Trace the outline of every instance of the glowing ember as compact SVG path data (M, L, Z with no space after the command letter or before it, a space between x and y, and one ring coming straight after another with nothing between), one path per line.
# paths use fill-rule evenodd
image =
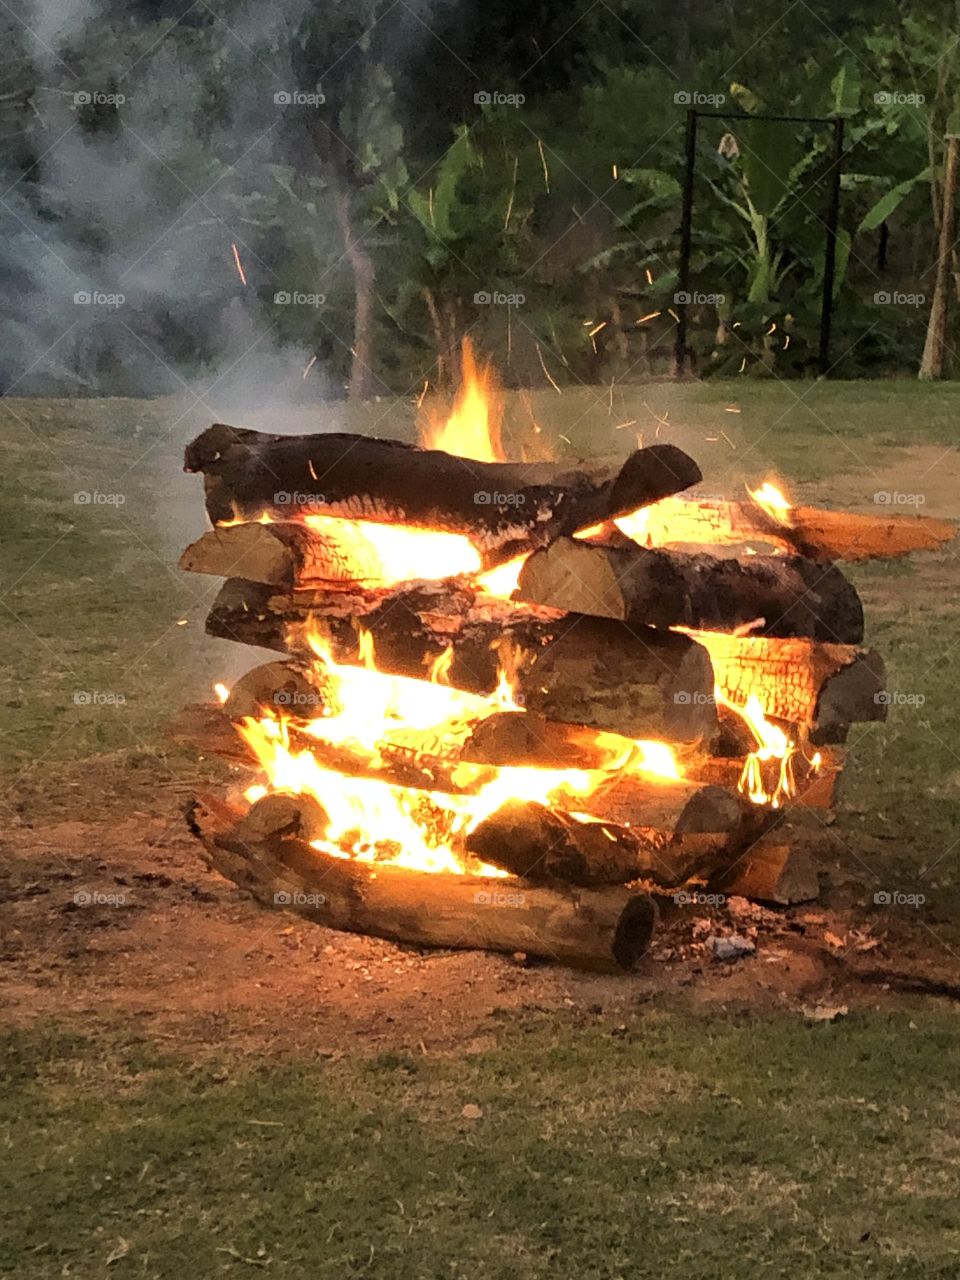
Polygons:
M789 526L791 522L789 514L792 505L779 488L770 481L765 481L757 490L747 490L751 497L763 511L778 523L784 526Z
M461 364L461 383L452 412L443 423L431 418L422 429L422 442L425 447L442 450L463 457L487 462L504 460L499 417L500 410L498 389L491 365L478 366L470 339L465 338L462 345Z
M328 818L327 830L316 846L331 854L432 872L503 874L488 866L468 861L458 850L464 835L508 800L551 802L559 797L585 799L616 772L625 771L669 782L682 776L672 750L666 743L624 740L613 735L597 734L597 749L610 752L605 769L510 767L495 769L458 761L459 748L479 721L496 711L519 711L507 663L503 666L496 690L486 697L445 685L453 650L446 651L432 665L429 682L378 672L368 632L360 644L366 666L348 666L334 661L322 636L309 637L316 656L316 686L325 690L323 712L308 721L273 715L245 719L236 726L268 780L245 792L249 803L273 791L309 794L319 802ZM469 795L401 787L377 777L348 775L320 764L309 745L310 737L327 745L348 748L373 774L389 760L391 749L406 747L411 741L449 756L453 786L473 787Z
M416 579L434 580L456 575L478 573L482 564L479 552L466 536L442 531L402 525L391 525L359 520L351 521L324 515L306 515L303 522L321 534L327 533L358 564L357 579L374 578L386 584Z

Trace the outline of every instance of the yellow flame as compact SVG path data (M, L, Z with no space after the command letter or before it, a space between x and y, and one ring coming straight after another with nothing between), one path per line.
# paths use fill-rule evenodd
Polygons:
M499 417L499 399L496 381L491 365L478 365L470 339L464 337L461 354L461 383L453 409L446 421L442 422L433 417L426 422L421 433L424 446L464 457L487 462L504 460Z
M798 791L795 770L796 757L801 751L799 744L791 740L786 732L766 718L759 697L752 692L742 706L729 699L717 684L715 688L715 703L734 712L742 718L757 742L757 749L747 755L737 788L754 804L780 808L786 800L794 798ZM807 762L812 773L819 772L822 762L820 753L815 753ZM774 779L771 783L769 770L763 768L774 761Z
M791 523L789 513L791 509L791 503L780 489L772 482L767 480L755 490L747 490L753 500L773 519L781 525L787 526Z

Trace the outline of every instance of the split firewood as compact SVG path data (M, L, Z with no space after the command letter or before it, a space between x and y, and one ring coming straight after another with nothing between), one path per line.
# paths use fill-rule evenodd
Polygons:
M815 900L820 894L816 865L807 850L761 840L753 844L729 867L716 874L709 883L710 891L723 892L727 897L738 896L779 905L788 905Z
M627 826L606 820L586 817L534 802L509 801L467 835L465 849L482 861L529 880L587 885L622 883L644 878L662 887L676 887L694 877L704 876L733 861L741 845L737 844L735 833L718 827L728 820L728 801L737 808L736 824L744 822L736 798L725 793L708 799L716 807L718 830L703 830L695 799L690 802L694 814L687 824L682 813L673 830L656 830L644 825Z
M863 609L856 590L835 566L792 556L754 556L743 561L639 548L627 549L562 537L529 557L520 574L518 597L527 602L621 621L633 626L678 627L727 632L753 625L753 633L773 637L802 637L855 645L863 639Z
M692 631L692 636L707 649L713 664L716 680L725 697L742 707L750 696L755 695L765 716L805 727L814 745L844 741L851 723L886 720L886 700L882 695L886 687L886 669L881 657L873 650L796 638L769 638L762 636L729 636L718 632Z
M361 584L369 586L383 585L388 576L375 546L356 531L356 525L329 519L322 530L300 523L243 523L209 530L183 552L178 565L183 570L230 578L239 577L283 589L308 588L334 583Z
M680 551L705 550L723 556L784 552L821 560L853 561L901 556L917 551L937 549L956 537L957 523L928 517L890 514L863 515L804 506L787 508L779 521L757 504L691 496L669 496L637 513L620 519L618 527L640 545Z
M704 648L686 636L599 619L571 617L490 599L457 584L419 583L381 593L350 592L275 594L264 585L229 579L215 601L207 621L207 634L290 653L309 654L308 633L311 627L324 631L336 662L359 662L361 631L372 636L378 670L424 679L438 659L449 653L446 681L456 688L489 695L498 687L504 651L516 657L516 693L526 707L553 720L616 732L632 738L656 738L680 742L712 737L716 730L712 664Z
M276 816L280 826L271 833L269 815L265 822L241 814L211 797L194 800L186 813L189 827L202 843L210 867L267 905L283 907L329 928L363 933L419 946L521 952L582 968L602 970L633 969L647 949L656 921L656 905L647 894L620 887L596 889L537 885L518 880L466 875L433 874L336 857L316 849L291 830L302 830L288 805ZM309 830L310 816L302 824Z
M702 479L698 466L673 445L653 445L612 464L590 464L482 462L395 442L339 433L277 436L215 423L187 446L184 466L188 472L203 472L208 515L214 524L256 520L265 513L284 522L303 514L322 514L441 530L468 536L488 567L544 544L559 533L569 533L676 493Z

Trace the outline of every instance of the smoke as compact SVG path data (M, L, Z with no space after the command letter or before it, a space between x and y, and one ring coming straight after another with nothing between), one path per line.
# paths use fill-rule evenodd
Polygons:
M25 20L0 14L0 24L26 97L7 106L0 125L28 149L10 157L0 181L0 391L5 394L197 395L220 411L285 398L295 405L337 391L317 354L331 349L329 316L319 310L277 316L273 298L282 290L322 295L314 273L338 262L341 250L335 226L317 219L310 229L313 255L293 265L261 250L270 241L269 200L279 192L290 116L282 98L296 88L290 61L291 38L309 7L309 0L235 4L223 23L203 7L154 5L175 11L164 21L145 22L103 0L34 0ZM240 279L235 252L248 282Z

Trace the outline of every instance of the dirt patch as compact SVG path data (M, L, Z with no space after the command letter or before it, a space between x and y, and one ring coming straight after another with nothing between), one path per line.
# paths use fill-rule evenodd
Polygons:
M684 991L703 1003L743 1002L759 1008L875 1003L882 988L884 966L898 967L950 985L934 950L928 956L914 938L910 957L886 921L880 933L835 871L827 905L775 913L736 900L718 909L679 907L667 900L653 951L636 975L594 976L510 957L473 953L426 953L378 940L335 932L259 905L204 867L175 807L150 814L146 795L144 812L109 824L73 820L9 830L0 889L0 994L8 1023L19 1025L54 1017L90 1030L136 1026L144 1035L196 1057L223 1053L332 1055L400 1050L430 1054L481 1052L495 1044L499 1018L528 1009L572 1011L620 1022L658 994ZM734 930L755 940L756 955L729 965L710 958L708 936ZM858 965L881 975L865 988L854 976Z

